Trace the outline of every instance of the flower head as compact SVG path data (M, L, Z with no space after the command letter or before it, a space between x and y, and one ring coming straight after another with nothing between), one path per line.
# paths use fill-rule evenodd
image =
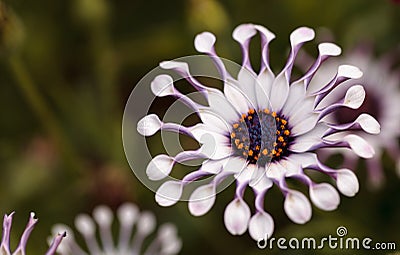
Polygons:
M284 209L288 217L295 223L302 224L310 220L312 213L312 208L308 198L301 192L288 187L286 179L293 178L299 180L308 187L311 201L319 208L328 211L336 209L341 199L336 189L330 183L316 183L303 170L310 169L330 176L341 193L347 196L354 196L358 190L358 181L353 172L347 169L333 169L326 166L319 161L314 150L328 147L347 148L360 157L371 158L374 154L373 148L361 137L351 133L340 139L334 139L333 135L351 129L362 129L363 125L348 122L346 126L326 121L326 117L342 108L359 108L365 97L365 91L361 85L352 86L337 101L321 107L321 102L346 80L361 77L362 73L357 67L346 65L339 66L334 77L314 91L309 90L310 82L322 63L330 56L338 56L342 50L333 43L322 43L318 45L319 55L311 67L297 80L292 77L293 64L301 46L314 38L314 30L302 26L290 34L291 50L287 61L281 72L275 76L269 65L269 43L275 38L274 34L262 26L250 24L242 24L233 31L233 38L241 45L243 60L238 76L234 78L227 70L224 63L215 50L216 37L207 31L195 37L195 47L199 52L207 54L215 64L223 81L223 91L205 86L190 73L188 63L169 61L160 63L161 68L174 70L182 76L205 97L207 104L200 104L186 96L174 86L172 77L164 74L157 76L150 85L155 96L174 96L193 109L201 120L201 123L189 127L174 123L164 123L154 114L147 115L138 122L137 129L141 135L150 136L161 130L173 131L187 135L200 143L200 149L192 151L184 151L174 156L162 154L155 156L147 166L146 173L151 180L162 180L169 176L175 164L195 159L203 159L201 167L197 170L189 173L180 180L165 180L157 191L155 199L161 206L171 206L180 199L185 186L208 176L208 182L194 190L189 199L189 211L196 216L204 215L212 208L219 185L230 176L234 176L236 183L235 197L225 210L224 219L225 225L229 232L235 235L241 235L248 230L253 239L258 240L272 235L274 228L274 221L264 207L265 194L275 184L281 191L285 198ZM258 73L253 70L249 55L249 46L251 39L258 33L261 38L261 67ZM253 214L243 197L246 187L251 187L255 195L255 211ZM373 122L375 126L370 128L379 129L379 123Z
M375 60L369 48L357 48L335 61L326 65L317 73L311 86L315 86L319 82L324 82L327 78L332 76L338 62L346 62L356 65L364 72L364 76L357 80L351 80L347 82L342 86L325 101L328 103L337 100L341 93L350 87L356 84L363 84L366 93L366 97L362 105L357 109L342 109L335 112L330 116L332 120L337 122L345 127L344 123L355 120L355 125L362 127L367 132L358 132L358 135L368 140L376 153L375 157L366 160L366 166L369 176L369 183L374 187L378 187L384 181L382 158L383 151L386 151L392 158L395 161L397 170L400 176L400 149L397 141L400 135L400 130L398 127L400 124L400 76L391 69L392 57L384 57ZM324 154L329 155L339 151L344 157L344 161L347 166L351 168L355 168L358 161L357 157L345 150L336 149L334 150L324 150ZM338 138L349 133L344 132L338 136ZM378 129L377 120L380 124L380 130ZM370 112L371 116L366 114Z
M13 254L14 255L24 255L25 253L27 243L30 235L34 227L38 220L33 212L31 214L27 225L23 233L19 243L17 247L12 254L9 245L10 247L10 234L14 212L8 215L4 215L3 226L3 232L2 239L0 245L0 255L9 255ZM65 231L61 229L61 232L57 232L55 238L51 242L50 247L46 253L46 255L51 255L55 254L57 249L65 235Z
M117 255L140 254L155 254L170 255L177 254L181 248L181 241L177 235L177 231L174 225L167 223L159 227L155 238L145 250L143 247L144 240L156 229L156 221L154 215L149 211L139 212L137 206L131 203L126 203L119 207L116 214L119 221L119 234L117 242L114 242L112 233L113 213L109 207L103 205L96 207L93 211L93 218L86 214L80 214L75 219L75 227L83 237L85 241L87 249L82 249L75 240L73 230L63 225L55 225L52 232L56 232L60 229L67 229L67 237L60 247L59 253L65 255L90 254ZM97 223L100 243L97 240L97 229L96 225ZM137 230L133 234L133 229Z

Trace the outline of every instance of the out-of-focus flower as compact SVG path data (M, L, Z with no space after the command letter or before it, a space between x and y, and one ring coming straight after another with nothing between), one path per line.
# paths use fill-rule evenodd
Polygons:
M24 255L26 252L26 246L30 235L34 227L38 220L33 212L31 214L27 225L22 235L18 246L13 253L11 253L10 246L10 234L14 212L10 214L4 216L3 225L3 232L2 239L0 245L0 255ZM56 251L62 240L65 236L65 230L61 230L61 232L57 232L55 238L51 241L51 245L45 255L51 255L56 254Z
M368 180L373 187L379 187L384 180L383 169L382 155L385 150L392 158L395 161L398 174L400 175L400 151L398 140L400 133L400 76L398 72L394 72L391 67L392 60L391 57L383 57L380 59L374 59L371 48L363 47L365 48L358 48L345 55L338 61L333 61L326 65L315 75L315 82L322 82L332 77L333 73L337 66L338 62L344 62L356 65L364 72L364 76L360 79L348 81L342 86L326 100L326 104L337 100L341 92L345 91L347 88L356 84L362 84L367 94L366 98L360 108L356 109L342 109L336 112L331 115L332 120L342 124L357 119L364 128L371 131L367 133L376 133L373 129L375 121L364 113L370 113L381 124L381 131L379 135L373 135L365 133L360 133L359 135L370 142L376 153L375 157L366 160L366 166L369 176ZM356 167L359 159L347 150L338 149L340 150L324 150L327 155L339 152L344 156L344 161L346 166L352 169ZM338 138L346 134L347 132L338 135Z
M106 255L155 254L170 255L177 254L181 249L182 244L180 239L177 235L177 231L175 226L169 223L164 224L158 228L157 234L153 241L146 248L142 247L145 240L156 228L156 221L154 215L150 212L146 211L140 213L136 205L131 203L127 203L120 206L117 211L117 217L119 221L119 236L115 243L112 232L113 216L112 210L108 207L103 205L96 207L93 211L93 218L85 214L78 215L75 220L75 227L81 234L85 241L87 249L83 249L79 246L74 237L73 230L61 224L54 226L53 232L57 232L60 229L67 229L67 237L63 243L59 247L59 253L65 255L102 254ZM97 231L96 222L99 230L100 244L97 239ZM132 232L135 228L135 233Z
M166 130L184 134L197 140L202 146L196 151L184 151L174 156L162 154L155 156L147 166L146 172L150 180L161 180L168 176L175 164L195 159L204 159L201 167L185 176L182 180L167 180L158 188L155 199L162 206L174 205L181 197L183 188L194 181L208 177L209 183L194 190L189 200L189 211L196 216L203 215L209 211L215 202L217 186L230 175L236 178L236 192L234 200L226 207L224 218L226 228L231 234L238 235L245 233L248 228L253 239L258 240L272 235L274 227L274 220L264 209L264 198L268 190L275 184L282 192L285 198L284 209L289 218L296 223L302 224L310 220L312 213L311 205L305 194L288 187L286 178L296 178L308 186L311 200L318 208L329 211L336 209L340 201L340 195L330 183L315 183L303 170L307 168L326 174L336 181L337 189L346 196L354 196L359 189L357 177L350 169L332 169L319 162L315 149L329 147L349 148L360 157L371 158L374 154L373 148L360 136L351 133L339 140L331 139L332 134L353 129L363 129L368 132L379 133L379 124L368 114L354 122L341 125L326 122L324 118L340 108L358 109L364 100L365 94L363 87L359 85L350 87L339 100L324 107L320 107L320 102L346 80L362 77L362 73L357 67L346 65L340 66L331 80L319 86L318 91L310 92L308 87L315 73L326 58L341 54L341 49L333 43L322 43L318 45L319 56L305 74L297 80L293 79L291 74L294 61L301 46L306 42L314 39L315 34L312 29L305 27L298 28L290 34L291 52L283 69L277 76L272 72L269 63L269 44L276 36L261 25L243 24L234 29L233 38L242 46L243 62L237 78L233 78L215 51L216 36L206 31L196 36L194 44L197 51L209 55L217 67L224 84L223 91L203 85L191 74L187 63L170 61L160 63L161 68L174 70L185 78L206 98L208 105L203 105L193 101L175 87L171 76L163 74L156 77L151 84L151 89L156 96L173 96L182 100L198 114L202 122L194 126L188 127L174 123L164 123L154 114L147 115L138 122L137 129L140 134L150 136L161 130ZM257 75L251 65L249 55L249 45L251 40L258 32L261 38L262 56L261 69ZM253 189L255 196L255 212L252 217L250 209L243 197L247 185ZM369 128L364 128L366 120Z

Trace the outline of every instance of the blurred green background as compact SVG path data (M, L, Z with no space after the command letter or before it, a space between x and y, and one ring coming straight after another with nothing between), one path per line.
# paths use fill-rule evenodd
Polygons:
M62 1L44 0L35 1L9 0L0 3L0 215L16 210L12 235L14 248L25 225L30 211L35 211L40 221L28 242L28 254L43 254L47 247L46 239L53 224L62 222L72 226L76 214L83 212L90 213L96 204L106 204L115 209L124 201L133 201L143 210L147 209L156 212L158 222L175 222L183 242L182 254L309 254L308 251L259 250L247 233L240 237L230 236L223 223L223 210L233 197L233 186L219 195L213 209L205 216L197 219L189 214L186 201L169 208L161 208L154 202L154 194L138 181L129 167L124 155L121 138L121 124L124 105L135 84L161 61L196 53L193 46L193 38L198 33L206 30L217 34L217 49L223 57L241 62L240 46L230 37L233 29L242 22L263 24L278 36L271 46L271 60L276 71L286 60L289 34L294 28L304 25L312 27L323 33L323 28L328 28L333 32L336 42L346 50L364 42L373 43L377 56L400 46L400 5L391 0L339 0L335 1L303 0L264 1L214 0L166 1L78 0ZM359 170L360 192L355 198L349 199L342 196L339 208L333 212L323 212L313 207L313 220L304 225L297 225L289 221L283 210L283 198L275 187L268 193L266 208L275 219L275 237L315 236L335 235L337 226L346 226L351 236L370 237L377 241L396 241L400 247L400 181L395 175L393 162L386 160L385 165L386 184L380 189L372 192L366 185L365 171ZM329 254L340 251L317 251ZM357 251L343 251L348 254L357 254ZM249 203L254 198L248 191Z

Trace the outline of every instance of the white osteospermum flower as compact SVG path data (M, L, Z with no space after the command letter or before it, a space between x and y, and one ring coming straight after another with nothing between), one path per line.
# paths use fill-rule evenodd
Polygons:
M332 169L324 165L318 159L314 150L327 147L348 148L360 157L371 158L374 154L372 147L358 135L350 134L339 140L332 138L333 134L348 130L349 128L326 122L324 118L341 108L358 108L366 96L362 86L351 87L340 99L324 107L320 107L320 102L346 80L361 77L362 73L357 67L345 65L339 67L334 77L326 83L321 85L318 91L311 93L308 87L315 73L327 58L341 54L341 49L333 43L323 43L318 46L319 56L306 73L299 80L292 81L291 72L295 58L302 44L314 39L314 31L306 27L297 28L290 36L291 50L285 68L276 76L269 66L269 44L276 36L268 30L260 25L242 24L233 31L233 38L242 46L243 62L237 78L232 77L221 60L216 54L214 46L216 39L213 34L206 32L197 35L195 42L195 49L210 56L219 71L224 83L223 91L205 86L189 73L188 63L169 61L160 63L161 68L174 70L188 80L190 84L204 95L208 105L203 105L193 101L180 92L174 85L171 77L164 74L156 77L150 85L155 96L173 96L182 100L198 114L202 122L194 126L188 127L174 123L164 123L154 114L148 115L139 121L137 129L140 134L148 136L159 130L173 131L190 136L198 141L202 147L195 151L184 151L174 156L161 154L154 157L147 167L146 173L151 180L162 180L170 174L175 164L195 159L204 159L201 167L185 176L182 180L167 180L157 190L156 201L163 206L170 206L179 201L185 186L197 180L210 176L208 184L198 187L192 194L189 200L189 211L196 216L204 215L211 209L214 203L218 185L229 176L234 176L236 180L236 192L234 200L225 208L224 221L229 232L234 235L242 235L247 229L254 240L273 235L274 221L264 208L264 198L268 190L275 184L282 192L285 197L284 208L289 218L294 222L302 224L310 220L312 212L311 204L306 196L300 192L289 188L286 182L286 178L297 178L309 187L311 200L316 206L324 210L334 210L340 202L340 197L335 188L329 184L319 184L312 181L302 170L306 168L324 173L336 180L339 191L347 196L353 196L358 190L358 181L353 173L346 169ZM261 69L258 74L252 69L249 57L249 46L251 38L259 33L261 37L262 56ZM247 186L253 189L255 196L255 212L253 216L249 207L242 197ZM351 124L350 129L357 128Z
M146 238L153 233L156 228L156 220L154 215L149 211L140 212L136 205L129 203L125 203L119 207L116 214L119 222L119 234L118 239L115 243L112 232L112 226L114 219L114 215L110 208L104 205L98 206L93 210L93 218L85 214L78 215L75 219L75 226L78 231L83 237L85 241L87 249L82 249L75 240L73 230L61 224L54 226L53 232L57 232L60 229L67 229L67 236L64 242L60 246L59 253L63 255L85 255L89 254L104 255L136 255L140 254L167 255L173 255L178 253L181 249L182 244L180 239L177 235L177 230L175 226L169 223L165 223L159 227L155 239L150 243L148 247L144 248L143 244ZM97 227L100 240L100 244L97 239Z
M362 105L357 109L342 109L334 113L330 116L332 120L342 124L342 129L352 129L356 127L360 128L366 132L358 132L358 135L369 141L376 154L375 157L366 160L366 165L369 176L369 183L374 187L380 186L384 180L382 160L382 154L385 150L395 162L398 173L400 176L400 151L398 140L400 133L399 127L400 123L400 78L399 73L391 70L391 60L388 58L374 59L369 49L363 48L358 48L341 57L339 61L353 64L359 67L364 73L363 77L357 80L349 80L327 99L325 103L328 103L337 100L341 93L349 87L358 84L362 84L366 92L366 97ZM316 73L312 86L318 86L317 83L323 82L327 77L331 77L337 65L338 61L331 62ZM339 151L344 157L345 165L350 168L355 168L359 159L347 150L334 149L336 150L323 150L326 156ZM347 122L351 122L352 126L346 125ZM343 132L342 136L349 132ZM376 123L380 122L380 126Z
M4 215L3 226L3 230L2 239L0 245L0 255L24 255L26 252L26 246L30 235L34 228L34 227L38 220L33 212L31 214L27 225L22 235L19 243L17 247L14 252L11 252L10 247L10 235L12 223L14 212L8 215ZM56 254L56 251L62 240L65 236L65 229L60 229L60 232L55 233L56 237L50 240L51 245L45 255L52 255Z

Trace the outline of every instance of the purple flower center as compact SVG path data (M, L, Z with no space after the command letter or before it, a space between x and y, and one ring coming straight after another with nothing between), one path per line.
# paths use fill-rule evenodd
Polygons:
M250 164L256 164L262 166L271 161L279 160L289 154L288 148L293 139L290 135L290 131L288 127L288 121L282 116L278 116L277 112L271 112L267 109L256 111L254 109L250 109L247 114L242 114L242 116L238 122L232 125L232 131L230 135L233 149L235 155L246 158Z

